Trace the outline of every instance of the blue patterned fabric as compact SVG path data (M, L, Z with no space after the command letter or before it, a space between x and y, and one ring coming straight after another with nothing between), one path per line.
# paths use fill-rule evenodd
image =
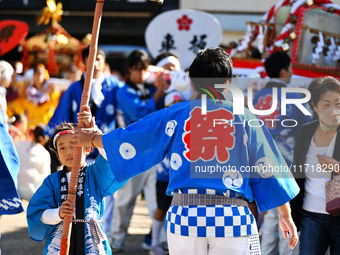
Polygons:
M295 105L287 104L287 115L281 115L281 88L278 88L278 105L274 113L269 116L259 116L262 120L269 119L276 119L279 121L275 121L274 125L268 121L263 121L269 131L273 137L288 166L292 165L294 152L295 138L297 131L302 125L308 123L312 120L311 116L307 116L302 113ZM272 93L273 93L271 88L263 88L257 92L255 97L253 101L253 104L256 109L269 109L271 105L272 99ZM283 121L287 119L294 119L297 123L296 127L286 127L280 124ZM287 99L301 99L301 96L297 93L287 93ZM289 122L284 125L292 125L295 123Z
M77 81L70 85L70 87L65 91L61 97L58 105L53 115L45 129L45 132L52 137L55 127L63 122L68 122L77 123L77 114L79 111L81 100L83 86L81 81ZM116 98L116 92L118 88L119 81L112 78L105 78L102 84L102 92L105 99L98 108L94 117L95 117L96 123L100 130L104 132L109 132L115 128L116 118L115 114L117 105Z
M161 162L155 166L157 173L157 180L159 181L168 182L169 180L169 174L170 162L168 157L166 156L162 162Z
M255 127L239 124L258 118L245 109L245 115L232 115L232 103L223 101L223 107L217 106L212 100L208 100L206 117L201 115L201 100L195 100L191 102L182 102L149 115L124 129L120 128L103 136L103 144L111 167L118 181L123 181L141 173L163 160L166 154L170 159L170 176L167 194L170 195L174 192L185 192L193 189L202 192L209 190L218 195L232 196L238 194L248 201L255 200L260 211L264 211L281 205L289 201L296 196L299 190L290 171L267 172L263 166L287 167L285 162L267 129L263 127ZM211 227L215 230L190 231L183 227L183 233L180 228L185 220L172 215L189 213L191 209L187 211L172 207L168 215L168 227L183 234L202 235L222 235L223 231L225 236L248 235L251 231L249 227L253 220L248 211L238 207L236 211L233 206L222 207L226 216L230 216L230 219L224 219L224 227L208 221L198 223L197 227ZM229 118L236 123L233 127L227 124L214 127L211 116ZM217 169L230 166L234 171L209 171L213 165ZM233 216L242 216L234 221L230 220ZM219 210L217 206L213 209L215 214ZM250 171L244 171L251 167L257 167ZM208 208L202 209L207 213ZM198 219L199 215L193 215ZM239 221L246 224L238 224Z
M117 106L118 110L122 113L125 122L125 126L127 126L155 111L156 110L161 108L161 99L158 103L154 101L153 96L156 90L154 86L150 84L144 84L145 90L144 94L135 84L129 80L124 84L119 84L119 88L117 92Z
M0 215L15 214L22 212L24 210L20 199L17 190L17 176L19 172L20 168L19 162L19 158L14 145L11 137L4 122L0 113Z
M43 213L47 209L51 209L61 207L60 188L60 171L47 177L41 186L31 199L27 209L27 218L30 237L36 241L41 241L47 238L44 250L44 254L55 254L60 251L60 246L63 224L51 225L44 224L40 219ZM84 185L84 196L85 220L91 220L100 221L104 212L104 205L103 198L114 193L117 190L123 186L126 182L121 183L117 182L106 160L100 155L99 155L94 163L90 165L86 168L86 177ZM89 223L85 223L85 232L86 254L111 254L111 251L109 243L107 239L98 245L93 241L93 237L90 231ZM100 227L102 228L101 222Z
M232 205L218 205L214 206L171 206L167 212L166 221L166 229L169 229L171 233L186 236L209 237L234 237L245 236L257 233L255 221L253 216L248 207ZM177 192L188 194L217 194L212 190L208 190L186 189L188 190L179 191ZM238 193L231 191L227 191L226 196L229 197L243 198Z

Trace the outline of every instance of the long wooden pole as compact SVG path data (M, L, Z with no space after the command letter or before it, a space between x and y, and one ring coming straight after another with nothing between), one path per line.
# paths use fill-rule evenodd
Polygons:
M94 65L97 53L97 49L99 33L102 15L104 0L97 0L96 5L94 18L92 32L89 55L87 63L86 72L85 82L82 94L80 109L85 105L89 103L92 80L94 69ZM79 175L80 166L81 158L83 152L83 148L75 148L73 169L71 173L70 182L68 192L67 200L71 201L72 205L75 205L76 194ZM64 222L61 242L61 246L60 255L69 255L70 239L72 224L72 216L69 217L65 217ZM159 4L163 4L163 0L150 0L156 2ZM79 127L83 127L82 124L84 123L80 123Z
M94 18L92 32L92 36L90 45L90 49L87 63L86 72L85 82L82 94L80 109L85 105L89 103L92 80L94 69L94 65L97 53L97 49L99 33L102 15L104 0L97 0L96 5ZM74 160L73 169L71 173L70 182L68 192L67 200L71 201L72 205L75 205L76 194L79 175L80 166L81 158L83 152L83 148L75 148L74 155ZM64 222L61 242L61 246L60 255L69 255L70 239L72 224L72 216L69 217L65 217ZM80 123L79 127L83 127L82 124L84 123Z

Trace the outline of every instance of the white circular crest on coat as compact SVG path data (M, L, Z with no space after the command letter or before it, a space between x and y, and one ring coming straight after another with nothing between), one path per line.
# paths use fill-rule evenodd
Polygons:
M114 113L114 106L112 104L108 104L105 109L105 110L108 115L113 115Z
M172 169L177 170L182 166L182 160L180 155L176 153L172 153L170 161L170 165Z
M247 148L248 142L248 137L247 133L245 133L243 139L244 144Z
M177 126L177 122L175 120L171 120L170 122L169 120L166 126L165 132L170 138L173 135L175 131L175 127Z
M239 188L241 187L243 183L243 179L242 174L238 171L228 171L226 172L225 172L222 178L223 183L226 187L230 189L235 188Z
M77 102L74 100L72 100L72 111L75 112L77 111Z
M129 143L122 143L119 148L119 151L122 157L127 160L134 158L136 154L136 150L133 145L132 145Z
M264 178L268 178L272 176L273 174L273 165L270 159L266 157L263 157L258 160L257 161L255 165L256 166L256 170L259 175Z

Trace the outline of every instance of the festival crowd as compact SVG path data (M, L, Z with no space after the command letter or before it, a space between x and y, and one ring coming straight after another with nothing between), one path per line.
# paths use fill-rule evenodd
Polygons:
M141 245L153 255L202 254L217 255L221 254L308 255L340 254L340 216L335 216L326 211L326 184L339 175L340 161L340 81L332 77L313 79L308 87L311 97L303 106L312 114L307 115L295 104L287 105L286 114L281 114L282 98L301 101L304 96L296 92L284 94L285 88L294 86L292 78L293 72L291 60L285 52L277 51L266 58L264 65L268 77L263 87L256 91L252 104L255 109L268 110L275 100L277 106L271 114L256 116L246 108L244 114L233 114L233 108L238 102L225 101L227 90L214 88L214 84L233 84L233 66L230 56L221 48L211 48L200 50L188 70L182 70L178 56L170 52L164 53L152 60L146 51L139 49L132 51L126 60L126 72L122 73L109 69L104 51L99 48L95 59L89 104L81 107L81 97L86 75L72 63L65 77L70 85L62 90L52 82L44 63L37 63L30 69L24 70L21 62L0 61L0 144L1 160L0 215L18 213L23 210L19 197L28 201L27 220L31 240L46 242L43 254L59 254L64 217L73 216L70 244L70 254L101 254L124 253L127 233L137 196L143 193L152 223ZM66 199L73 163L74 147L83 147L75 206ZM239 170L242 166L256 166L258 171L245 173L238 171L221 173L195 172L196 166L233 165ZM264 166L283 166L300 171L277 172L265 172ZM82 57L87 67L89 48L83 50ZM214 119L228 120L221 125L210 125ZM296 120L297 125L280 125L288 119ZM239 123L249 123L256 120L263 124L256 127ZM201 113L201 103L206 100L206 114ZM6 208L9 199L17 205ZM77 128L77 123L83 123L84 129ZM240 124L230 125L230 120ZM323 171L316 171L321 164Z

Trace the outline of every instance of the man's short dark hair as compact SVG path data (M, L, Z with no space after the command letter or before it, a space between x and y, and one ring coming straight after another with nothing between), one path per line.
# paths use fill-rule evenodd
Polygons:
M227 80L231 80L233 72L233 68L232 61L229 55L220 47L214 48L209 48L201 50L198 52L196 57L189 68L189 75L196 89L200 87L200 83L211 83L211 81L216 84L218 81L218 84L224 84ZM210 78L215 78L213 80Z
M288 54L282 51L276 51L267 57L264 63L265 68L267 73L270 78L280 78L280 72L283 68L284 69L287 71L291 62L291 60Z
M85 61L85 60L89 55L90 47L86 47L88 48L83 49L82 54L83 61ZM105 58L103 59L106 59L106 56L104 51L102 50L104 49L98 48L97 51L97 56L100 55L101 55Z
M127 67L130 68L140 68L145 69L149 66L150 60L148 55L146 51L139 49L137 49L130 53L127 60Z

